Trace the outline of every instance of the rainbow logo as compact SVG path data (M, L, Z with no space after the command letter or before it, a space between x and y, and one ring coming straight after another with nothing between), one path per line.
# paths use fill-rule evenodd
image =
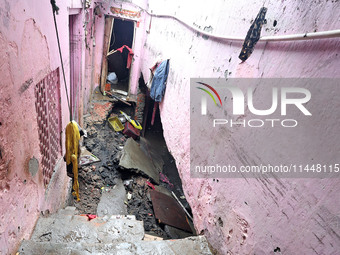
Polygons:
M222 102L220 97L216 90L211 86L205 83L199 82L197 82L197 83L207 87L208 88L216 95L218 99L221 106L222 106ZM213 100L216 106L218 106L218 105L212 93L208 90L204 88L198 87L195 88L202 90L208 94Z

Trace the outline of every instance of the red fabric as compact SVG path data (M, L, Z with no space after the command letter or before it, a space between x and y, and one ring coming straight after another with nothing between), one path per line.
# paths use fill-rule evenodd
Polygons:
M82 214L79 216L84 216L88 217L88 219L89 221L96 218L97 216L96 215L88 214Z
M155 190L155 188L153 184L152 184L148 181L146 181L146 184L154 190Z
M87 216L89 219L90 220L94 219L98 216L95 215L89 214Z
M172 189L174 186L169 180L166 175L165 175L162 173L160 173L160 180L165 183L169 184L170 188Z
M119 51L121 53L122 53L124 48L125 48L129 51L128 56L127 63L127 67L129 70L130 66L131 68L132 58L134 54L131 48L130 48L126 45L124 45L120 48L116 50Z
M150 70L152 73L153 75L154 73L154 72L160 64L162 61L162 60L158 61L157 61L154 66L150 68Z

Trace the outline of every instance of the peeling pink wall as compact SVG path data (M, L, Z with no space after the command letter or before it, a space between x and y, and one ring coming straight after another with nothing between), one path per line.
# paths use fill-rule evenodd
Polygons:
M148 81L150 73L148 68L161 58L170 58L170 71L166 93L160 108L165 137L168 147L175 158L182 179L185 192L194 212L195 224L198 232L204 231L212 245L223 254L273 253L274 247L280 247L284 254L336 254L339 249L339 229L325 227L323 220L331 218L338 220L340 211L339 181L335 179L282 180L265 183L254 180L240 180L222 179L217 183L207 179L190 179L189 168L189 78L194 77L239 77L339 77L339 39L302 42L268 43L259 43L250 59L242 65L238 59L241 43L206 40L173 19L152 17L142 11L141 19L131 19L141 22L136 30L134 49L135 54L131 72L130 93L135 94L140 71ZM40 211L47 209L53 211L59 207L66 195L55 190L66 190L66 178L63 160L58 162L57 171L60 175L59 181L45 193L41 171L33 178L27 170L28 160L34 156L40 161L41 157L38 145L38 136L34 100L34 85L50 72L60 66L60 62L51 9L49 2L16 0L0 2L0 50L2 54L0 69L1 78L0 91L0 146L1 150L0 173L0 253L12 253L23 237L28 239ZM240 36L244 36L262 3L254 1L226 1L219 0L208 6L206 1L170 1L150 0L149 12L174 15L187 22L202 29L212 28L212 33ZM306 31L339 29L338 14L340 1L329 1L325 3L284 1L268 2L267 24L263 33L267 35L301 33ZM82 49L82 94L85 112L91 90L98 84L100 75L104 24L104 17L96 17L95 46L91 45L89 50ZM82 8L80 0L72 0L67 4L58 1L60 9L57 19L68 87L70 82L69 32L68 27L70 8ZM135 0L134 4L123 2L113 2L114 6L134 11L149 7L146 0ZM69 119L63 79L61 75L62 128L64 128ZM235 138L235 147L253 149L253 145ZM24 82L32 78L33 82L23 94L18 93ZM103 14L111 15L107 1L103 5ZM273 29L274 18L279 24Z
M22 0L14 1L4 1L0 2L0 46L1 56L0 73L1 77L0 90L0 147L1 151L0 172L0 254L15 254L16 249L22 239L29 239L36 221L41 211L49 210L53 212L63 205L67 196L68 179L66 175L65 164L60 153L60 158L55 168L54 177L47 188L43 186L41 155L39 147L39 138L35 105L34 86L53 70L60 66L60 62L51 6L49 1L26 1ZM57 19L67 84L69 87L69 36L68 23L69 7L81 8L81 1L70 1L68 6L58 0L58 5L60 9ZM69 119L66 97L62 75L60 72L61 87L62 123L63 131ZM39 172L34 176L28 170L29 161L34 156L39 162ZM61 136L64 142L64 131Z
M191 179L189 169L190 136L189 123L189 84L191 77L265 77L340 77L340 39L330 39L300 42L278 42L258 43L253 54L245 63L241 64L238 55L242 46L242 42L207 40L173 19L152 17L150 33L147 34L141 66L146 81L150 76L149 68L159 59L170 58L170 71L164 100L160 105L162 124L167 145L175 159L181 176L185 193L194 213L195 225L199 233L203 231L212 245L222 254L274 254L275 247L280 247L282 254L338 254L340 247L340 228L336 224L330 225L329 221L340 222L340 179L273 179L265 180L221 179L217 182L210 179ZM205 1L171 1L149 0L149 12L156 14L166 14L173 15L186 22L201 29L212 29L211 33L244 37L262 5L263 1L217 1L211 4ZM267 25L264 26L262 35L279 35L339 29L340 25L339 18L340 2L336 1L319 2L315 1L264 1L267 9ZM246 140L251 137L242 137L240 133L234 133L233 138L234 148L250 152L256 150L256 146ZM226 160L232 162L235 152L231 147L226 153ZM328 130L336 140L338 136L334 127ZM214 133L207 134L207 141L214 139ZM305 147L307 153L316 149ZM277 19L277 26L273 27L273 21ZM338 126L338 120L333 120L334 124ZM147 15L146 24L151 20ZM263 141L267 137L263 134Z

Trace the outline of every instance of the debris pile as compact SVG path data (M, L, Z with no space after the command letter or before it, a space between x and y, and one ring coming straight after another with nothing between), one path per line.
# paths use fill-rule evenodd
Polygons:
M180 185L162 173L164 162L161 156L157 154L150 143L143 138L130 137L121 131L117 132L108 120L114 118L122 119L121 111L131 114L134 110L125 104L116 104L109 102L113 107L106 106L107 102L101 102L105 107L93 106L94 112L101 113L86 116L84 126L87 131L87 136L83 142L82 153L86 154L79 170L80 201L74 201L74 205L80 213L97 215L102 216L108 214L124 214L135 215L138 220L143 220L145 231L152 236L165 239L174 238L181 238L192 235L194 230L190 224L183 210L172 197L171 191L178 193L186 208L188 205L183 196ZM169 222L159 220L163 217L155 217L155 204L158 208L158 212L178 212L179 218L184 228ZM162 201L153 199L151 195L152 191L160 197ZM132 123L135 128L139 123L127 119L126 123ZM177 221L176 217L172 217L172 222ZM111 211L112 207L121 209Z
M132 179L131 180L128 185L125 185L128 194L131 194L131 199L127 201L128 214L135 215L137 220L143 220L144 224L144 228L146 232L153 233L153 235L156 235L165 239L171 238L165 231L157 221L154 214L151 198L149 192L150 187L147 184L148 179L143 177L139 176Z
M80 193L81 197L80 202L75 203L76 208L82 213L96 214L97 206L100 200L102 189L104 187L110 187L115 185L117 181L117 178L120 178L120 174L117 169L120 153L126 140L126 138L120 133L113 132L106 121L98 124L93 124L95 123L90 121L85 123L88 133L88 137L84 139L84 144L87 150L96 156L101 161L85 166L81 166L79 172L79 179Z

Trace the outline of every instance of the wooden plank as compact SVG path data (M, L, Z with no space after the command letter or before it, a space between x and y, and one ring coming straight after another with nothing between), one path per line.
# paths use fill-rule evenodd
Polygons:
M104 36L103 49L102 63L101 74L101 79L100 88L101 92L105 91L105 88L108 70L108 64L107 59L106 57L109 50L110 43L113 25L114 18L110 16L109 16L105 18Z
M145 234L143 240L146 241L159 241L164 239L161 237L156 236L147 234Z

